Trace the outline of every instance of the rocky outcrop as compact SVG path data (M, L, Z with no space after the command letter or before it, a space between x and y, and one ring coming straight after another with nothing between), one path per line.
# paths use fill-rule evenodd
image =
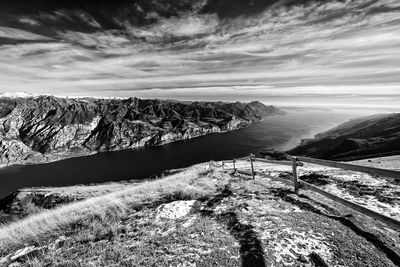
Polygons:
M363 117L351 120L323 133L316 135L314 139L303 140L299 146L287 153L294 155L303 155L317 158L339 160L352 160L394 155L400 155L400 113L384 114Z
M18 190L0 200L0 225L8 223L25 217L29 215L38 213L46 209L51 209L61 205L85 199L87 195L71 192L52 192L49 190L34 189L24 189Z
M99 184L81 185L61 187L40 187L19 189L4 198L0 199L0 225L8 223L42 211L55 208L59 206L93 197L101 196L105 194L122 190L137 183L143 182L143 180L138 181L134 180L129 181L105 183ZM173 169L162 172L164 176L180 173L182 169Z
M200 202L196 200L189 200L185 201L176 201L169 203L160 205L157 209L156 219L158 220L165 219L179 219L184 217L188 215L197 209L198 210L200 206Z
M175 101L147 100L135 98L123 99L101 99L85 98L79 99L59 98L51 96L40 96L23 98L8 98L4 97L0 99L0 166L15 164L36 163L52 161L75 156L80 156L103 151L110 151L157 145L161 145L183 139L188 139L207 134L233 130L245 127L267 116L283 114L280 110L272 106L266 106L259 102L244 103L202 102L183 103Z

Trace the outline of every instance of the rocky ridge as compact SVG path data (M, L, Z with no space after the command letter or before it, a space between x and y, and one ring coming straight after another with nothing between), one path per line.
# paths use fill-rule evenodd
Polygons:
M325 132L316 135L315 138L303 140L301 144L287 153L292 155L301 155L318 158L334 160L354 160L395 155L400 155L400 113L394 113L392 114L382 114L369 116L353 119Z
M0 166L15 164L38 163L52 161L75 156L81 156L103 151L111 151L150 146L161 145L179 140L192 138L208 134L234 130L244 127L267 116L283 114L282 111L272 106L266 106L259 102L244 103L202 102L183 103L178 101L148 100L135 98L123 99L105 99L83 98L79 99L61 98L50 96L38 96L36 97L16 98L6 97L0 98Z

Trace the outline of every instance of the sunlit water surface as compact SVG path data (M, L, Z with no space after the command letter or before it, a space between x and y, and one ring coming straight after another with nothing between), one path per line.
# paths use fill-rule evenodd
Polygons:
M180 141L162 146L122 151L102 153L84 157L74 158L46 164L7 167L0 170L0 198L4 197L17 189L25 187L50 186L61 186L138 179L160 174L165 170L186 167L194 164L211 160L217 160L230 159L247 155L251 153L257 154L263 148L289 149L297 145L302 138L309 138L319 132L326 130L359 114L354 112L319 110L302 110L289 110L288 115L267 118L263 121L246 128L226 133L209 135L184 141Z

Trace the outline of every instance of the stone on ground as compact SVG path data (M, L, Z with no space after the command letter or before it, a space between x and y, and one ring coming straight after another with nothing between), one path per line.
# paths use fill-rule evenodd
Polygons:
M178 219L184 217L188 215L194 211L200 206L200 202L196 200L190 200L188 201L176 201L171 203L160 205L157 209L156 219Z

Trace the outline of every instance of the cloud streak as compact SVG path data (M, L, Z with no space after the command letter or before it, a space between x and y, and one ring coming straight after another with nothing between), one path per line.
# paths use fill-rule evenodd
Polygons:
M117 27L107 27L86 12L77 10L60 10L17 17L19 27L0 26L0 38L27 41L22 43L0 45L0 87L2 91L26 91L36 93L53 93L59 95L136 96L188 99L195 98L238 100L250 97L262 97L266 102L287 103L305 102L332 105L339 98L347 103L362 104L374 106L389 102L400 101L400 41L400 3L395 0L370 1L349 0L339 1L310 2L287 6L276 4L260 13L249 16L221 17L214 13L200 13L201 7L169 17L147 11L146 17L152 23L136 24L116 18Z

